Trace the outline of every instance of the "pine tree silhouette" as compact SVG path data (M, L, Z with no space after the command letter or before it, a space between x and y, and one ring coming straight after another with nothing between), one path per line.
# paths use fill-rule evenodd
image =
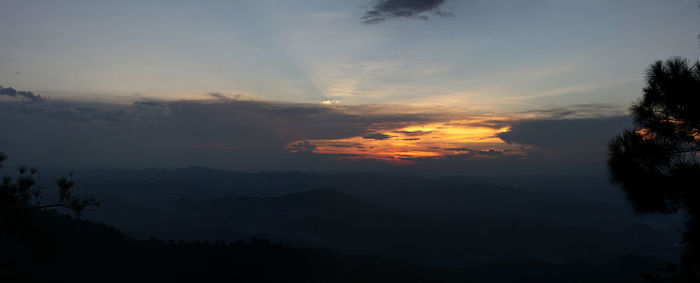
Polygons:
M669 214L684 211L686 215L686 229L682 232L685 249L680 266L680 274L682 282L695 282L700 279L700 182L700 62L690 65L686 59L675 57L664 62L658 61L650 66L647 71L646 82L642 98L630 108L636 128L626 130L620 135L610 140L608 166L612 182L619 185L632 205L635 213L660 213Z

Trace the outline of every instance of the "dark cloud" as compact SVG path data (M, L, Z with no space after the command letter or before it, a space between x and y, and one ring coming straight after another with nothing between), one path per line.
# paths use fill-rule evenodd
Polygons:
M317 148L316 147L316 146L307 141L300 141L292 144L288 147L290 151L295 152L310 152Z
M31 102L40 102L44 101L44 98L29 91L18 91L11 87L4 87L0 85L0 95L3 95L11 97L20 97L26 99L27 99Z
M459 155L466 156L473 156L477 155L488 156L502 156L504 152L508 152L506 151L502 151L490 149L488 150L475 150L467 148L445 148L445 150L453 151L463 153Z
M525 121L515 125L507 132L499 134L498 137L509 143L525 144L550 149L563 149L575 146L583 145L600 147L605 145L609 139L631 125L631 119L627 116L617 116L619 117L601 118L577 119L549 120L537 120Z
M343 144L337 143L335 144L328 144L327 146L333 147L350 148L361 148L361 146L359 144L355 143L351 143Z
M385 135L387 134L378 133L374 133L372 134L368 134L361 137L364 139L382 140L386 140L389 139L394 136Z
M446 125L453 126L458 126L477 127L481 127L497 129L501 129L505 127L509 126L513 124L513 120L498 120L492 119L490 120L486 120L474 122L451 122L446 124Z
M158 102L154 101L137 101L132 104L135 106L153 106L157 107L162 105Z
M433 132L434 131L422 131L418 130L420 131L393 131L394 133L398 133L403 134L407 136L421 136L429 134Z
M477 155L494 156L502 156L504 152L491 149L488 150L472 151L472 153Z
M444 4L447 0L376 0L370 10L366 11L362 19L364 24L373 24L380 23L393 18L417 18L425 20L428 19L425 13L431 13L438 16L443 16L447 14L439 10L439 7Z
M596 164L598 169L602 171L605 169L605 161L607 157L607 143L611 138L632 125L631 118L627 116L617 116L619 117L576 119L550 120L533 120L520 123L511 127L510 131L499 134L498 137L507 142L532 147L529 151L528 155L533 157L538 156L542 158L563 163Z
M118 111L111 111L87 106L83 107L79 107L60 109L56 109L47 113L47 116L60 119L64 119L67 118L74 121L79 121L86 122L102 120L104 121L115 122L123 121L125 118L126 112L117 110Z

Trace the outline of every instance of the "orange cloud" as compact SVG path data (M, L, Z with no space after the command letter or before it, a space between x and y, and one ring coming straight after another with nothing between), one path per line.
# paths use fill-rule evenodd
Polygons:
M287 145L287 149L291 152L309 151L319 154L335 155L340 158L351 159L371 159L387 162L398 165L413 164L422 158L439 158L448 156L467 155L476 158L491 158L495 156L523 154L521 149L515 145L505 143L497 135L511 129L506 125L516 119L504 117L484 117L465 120L454 120L447 122L439 122L401 126L392 129L386 125L374 125L382 131L370 131L365 135L339 139L316 139L295 141Z

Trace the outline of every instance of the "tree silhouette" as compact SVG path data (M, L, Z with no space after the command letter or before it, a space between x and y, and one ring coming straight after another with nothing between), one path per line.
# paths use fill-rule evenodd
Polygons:
M98 206L100 201L83 193L79 193L71 176L58 178L53 184L42 184L38 169L19 166L17 177L4 176L0 181L0 239L8 244L13 245L17 248L24 247L28 248L33 258L47 258L56 253L56 246L40 221L42 212L50 208L57 208L70 209L79 219L84 209L89 207ZM23 258L22 253L4 251L0 256L0 275L7 272ZM57 200L46 202L44 191L55 186L58 194ZM7 156L0 151L0 169Z
M685 247L680 266L680 276L683 282L694 282L700 278L700 190L699 182L700 178L700 61L690 65L686 59L675 57L663 62L658 60L648 68L646 75L646 85L643 91L643 97L630 108L636 128L626 130L620 135L610 140L608 166L612 182L618 184L624 192L635 213L661 213L668 214L682 211L686 213L686 227L682 234Z
M58 178L55 182L58 192L58 200L53 202L45 203L43 200L43 191L51 186L41 184L38 170L34 168L28 168L21 165L18 169L18 177L14 179L8 176L3 177L0 183L0 214L9 215L17 215L25 213L29 211L50 208L63 208L70 209L79 219L84 209L88 207L98 206L101 202L93 197L77 192L72 176ZM3 152L0 152L0 169L2 166L2 162L8 158Z

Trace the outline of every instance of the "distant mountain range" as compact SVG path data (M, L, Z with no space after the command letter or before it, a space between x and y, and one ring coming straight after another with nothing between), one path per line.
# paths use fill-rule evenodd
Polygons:
M424 265L441 266L470 266L502 260L537 259L551 261L585 260L599 262L630 253L655 256L670 260L677 260L680 249L675 244L676 233L672 228L678 219L643 219L632 216L624 205L624 199L609 201L597 199L594 192L601 188L592 188L586 198L580 196L569 198L546 185L566 186L566 180L559 179L549 182L527 179L522 184L545 184L537 189L503 187L490 180L456 177L435 179L367 173L324 174L266 172L256 173L234 172L197 167L176 170L95 171L78 174L90 191L104 196L106 203L98 210L87 214L90 218L115 225L129 234L141 238L155 237L180 240L233 240L258 235L285 242L335 250L350 254L384 256ZM580 177L577 183L593 183L597 181Z

